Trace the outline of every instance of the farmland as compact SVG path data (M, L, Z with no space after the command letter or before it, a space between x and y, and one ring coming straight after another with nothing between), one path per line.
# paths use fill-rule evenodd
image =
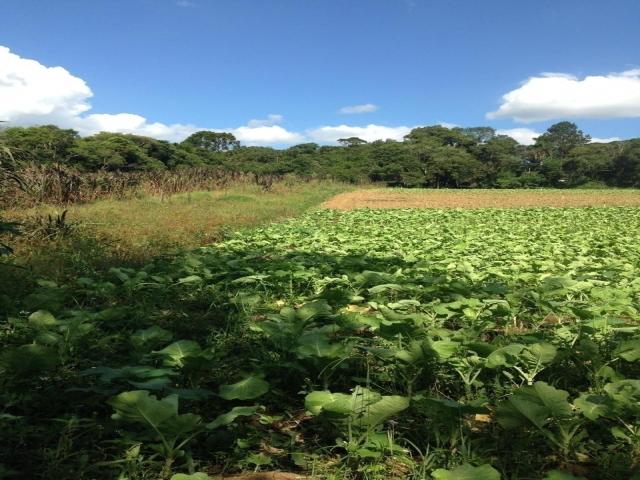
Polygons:
M640 248L640 212L633 207L596 208L317 210L296 218L231 235L225 241L175 256L159 258L137 268L114 268L61 283L43 280L17 302L1 298L10 320L2 332L3 426L3 468L51 478L171 478L172 474L202 472L186 478L213 478L233 471L287 471L322 479L599 479L631 478L638 473L640 453Z
M640 194L637 190L591 189L536 189L532 190L512 189L483 189L465 190L443 189L385 189L374 188L347 192L337 195L326 202L325 207L341 210L349 210L357 208L508 208L531 207L591 207L614 206L640 206Z

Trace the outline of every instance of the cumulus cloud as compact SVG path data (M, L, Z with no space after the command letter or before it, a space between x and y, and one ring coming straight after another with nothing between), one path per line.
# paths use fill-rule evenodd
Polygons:
M179 140L198 130L192 125L150 123L142 116L128 113L110 114L88 114L91 107L89 100L94 94L84 80L73 75L62 67L48 67L34 60L23 58L13 53L6 47L0 45L0 119L16 125L32 125L49 123L68 128L74 128L84 135L105 131L140 134L173 141Z
M362 104L347 106L341 108L337 111L342 114L358 114L369 113L374 112L379 109L379 106L369 103L365 103L367 104Z
M232 129L224 130L233 133L235 137L243 143L249 145L291 144L302 143L306 138L302 135L295 132L291 132L280 126L275 125L269 126L244 126Z
M84 80L73 75L63 67L48 67L34 60L23 58L0 45L0 120L8 121L15 125L30 125L53 124L65 128L73 128L83 135L89 135L103 131L137 134L175 142L180 141L198 130L221 130L200 127L188 124L151 122L141 115L130 113L90 113L91 107L89 100L94 94ZM247 125L224 130L231 131L242 142L249 145L291 144L305 140L303 135L289 131L278 125L283 119L282 115L271 114L265 119L256 119L249 121Z
M640 117L640 68L606 75L587 76L581 79L571 75L560 73L547 73L527 79L520 87L505 94L502 98L502 103L496 111L487 114L487 119L510 118L523 123L564 118L607 118Z
M201 129L193 125L173 124L168 125L158 122L148 122L143 116L127 113L121 113L117 114L91 114L86 116L74 118L68 126L75 129L82 135L89 135L103 131L141 135L176 142L181 140Z
M322 143L335 143L339 138L357 137L369 142L377 140L385 140L389 139L402 141L404 136L408 134L413 127L400 126L398 127L390 127L372 124L364 126L351 126L347 125L329 126L324 126L314 129L308 130L307 135L314 141Z
M514 128L512 129L502 129L496 130L496 134L501 135L505 135L511 137L519 143L523 145L531 145L535 143L535 139L541 135L541 133L528 128Z
M592 137L590 143L608 143L623 140L619 137L616 137L602 138Z
M64 117L72 117L82 114L91 108L87 101L92 95L91 90L83 80L72 75L62 67L45 67L36 61L22 58L10 52L8 48L0 46L0 119L7 120L28 120L32 118L41 116Z
M289 131L279 125L284 119L283 115L277 114L270 114L264 119L252 119L244 126L228 129L239 140L243 143L249 145L289 144L301 143L305 139L303 135L298 133Z

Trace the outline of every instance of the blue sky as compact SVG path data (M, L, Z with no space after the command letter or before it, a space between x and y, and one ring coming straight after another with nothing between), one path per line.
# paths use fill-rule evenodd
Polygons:
M305 141L332 142L337 137L353 133L366 137L400 138L408 127L440 123L466 126L489 125L525 138L559 120L570 119L598 139L640 137L640 3L636 0L538 0L534 1L478 0L109 0L0 0L0 46L6 48L0 58L0 115L16 124L57 122L89 134L99 129L144 133L177 141L195 128L230 129L247 143L283 145ZM52 70L57 65L67 70L67 79ZM41 69L30 68L27 59L37 61ZM350 110L362 113L341 113L341 108L359 106Z

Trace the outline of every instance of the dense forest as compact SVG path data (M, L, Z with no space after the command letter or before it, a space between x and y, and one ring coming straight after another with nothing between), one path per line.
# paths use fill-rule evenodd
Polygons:
M640 139L603 143L591 143L591 138L571 122L561 122L552 126L530 146L522 146L509 136L499 135L491 127L453 128L434 126L415 128L400 142L391 140L368 142L356 137L339 139L340 146L323 146L313 143L304 143L284 149L241 145L231 133L204 131L195 133L180 143L172 143L135 135L105 132L83 138L75 131L50 125L31 127L11 127L0 130L0 155L11 157L16 165L63 165L82 172L109 171L156 171L208 166L234 172L281 175L292 174L309 178L329 178L350 182L381 182L391 186L445 188L510 188L602 186L627 187L640 187Z

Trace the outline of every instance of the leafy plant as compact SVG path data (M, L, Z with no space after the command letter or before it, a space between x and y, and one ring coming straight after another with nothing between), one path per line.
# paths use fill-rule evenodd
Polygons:
M490 465L486 464L477 467L469 464L465 464L451 470L437 469L432 474L433 480L500 480L501 474Z
M201 432L201 417L190 413L184 414L178 414L178 395L170 395L160 400L143 390L124 392L109 400L109 404L114 410L113 419L131 424L137 424L143 427L143 435L138 440L151 440L160 442L148 444L164 459L163 475L167 476L175 459L186 455L184 449L192 439Z
M568 392L554 388L543 382L537 382L530 386L522 387L517 390L498 407L496 415L498 421L505 429L513 429L521 427L534 426L549 441L552 446L558 448L564 457L568 457L578 441L584 437L584 432L579 431L583 425L581 420L574 415L572 406L567 400Z

